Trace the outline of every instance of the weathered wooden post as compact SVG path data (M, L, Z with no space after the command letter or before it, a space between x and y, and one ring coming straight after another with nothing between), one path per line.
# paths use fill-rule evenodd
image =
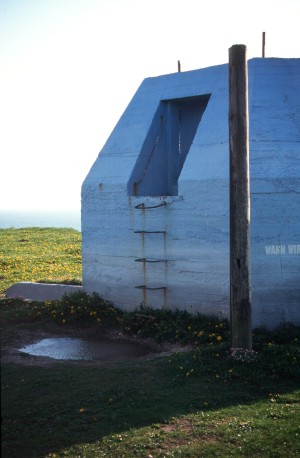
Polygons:
M263 32L262 37L262 58L265 58L265 48L266 40L266 36L265 32Z
M230 147L230 307L231 329L231 347L252 350L251 301L251 277L250 254L250 192L249 173L248 96L247 54L245 45L234 45L229 50L229 125Z

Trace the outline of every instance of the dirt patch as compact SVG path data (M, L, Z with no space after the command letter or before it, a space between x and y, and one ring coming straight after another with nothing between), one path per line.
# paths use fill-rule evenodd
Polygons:
M161 426L160 430L166 433L169 433L173 431L184 431L188 432L192 431L194 426L191 420L182 418L180 422L175 423L171 423L166 425Z

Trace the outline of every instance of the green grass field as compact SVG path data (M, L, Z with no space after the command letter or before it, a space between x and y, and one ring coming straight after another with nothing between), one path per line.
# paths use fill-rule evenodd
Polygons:
M0 294L3 294L6 289L14 283L21 281L47 281L51 282L62 281L67 281L75 283L79 283L81 279L81 233L71 229L29 228L22 229L0 229Z
M125 313L98 297L80 293L60 300L37 303L8 299L1 299L1 350L3 361L1 366L2 458L107 457L149 457L300 457L300 329L292 326L270 332L260 329L253 332L254 352L230 355L228 323L211 317L191 316L185 313L151 310L144 307L135 312ZM14 361L9 361L10 348L18 345L24 336L50 332L62 333L81 328L88 332L91 327L106 330L112 328L131 336L192 345L192 351L174 353L147 360L122 361L117 363L97 364L87 362L53 362L49 364L27 364L25 355ZM1 292L3 296L6 288L17 281L80 281L81 274L80 253L80 234L74 230L56 229L10 229L0 231L1 251Z

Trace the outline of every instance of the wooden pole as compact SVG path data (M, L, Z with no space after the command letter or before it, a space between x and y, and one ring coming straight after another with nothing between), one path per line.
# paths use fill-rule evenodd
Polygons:
M250 254L250 196L249 173L248 94L248 83L246 49L245 45L234 45L229 50L229 126L230 148L230 307L231 329L231 347L252 350L251 311L251 277Z
M265 35L266 35L264 31L262 35L262 58L265 58L265 42L266 44Z
M177 62L178 70L178 72L181 72L181 64L179 59Z

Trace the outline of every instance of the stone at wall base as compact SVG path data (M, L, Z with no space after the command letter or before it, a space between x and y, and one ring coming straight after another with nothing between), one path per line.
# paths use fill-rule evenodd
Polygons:
M73 293L79 291L83 291L83 287L74 285L54 284L41 283L25 282L20 282L9 287L6 291L6 298L19 298L29 300L37 301L54 300L61 299L64 294L68 294Z

